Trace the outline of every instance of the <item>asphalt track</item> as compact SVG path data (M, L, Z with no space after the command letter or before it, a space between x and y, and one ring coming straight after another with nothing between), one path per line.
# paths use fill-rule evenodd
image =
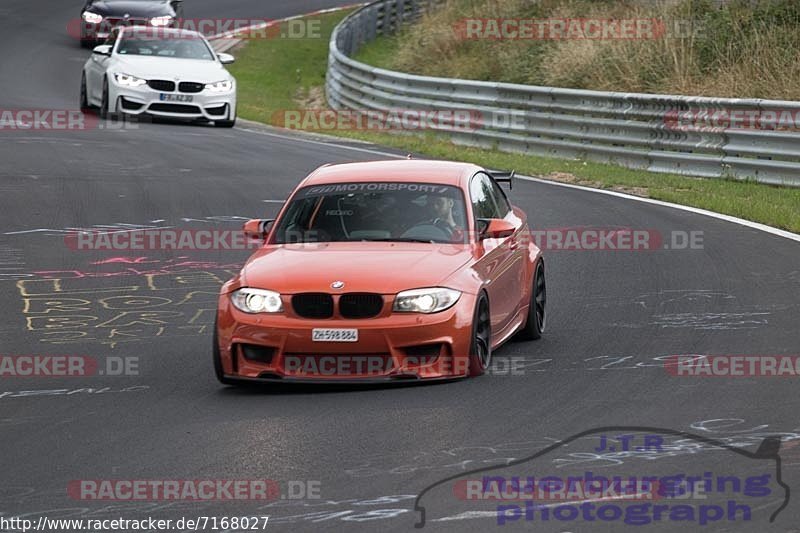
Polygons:
M588 471L634 475L700 472L745 476L774 471L774 465L666 431L688 432L754 452L764 436L780 434L783 479L790 487L800 487L800 426L796 378L682 378L670 376L658 358L672 354L798 354L800 345L800 245L794 241L692 213L546 184L520 181L511 194L539 229L583 226L703 232L703 249L647 251L548 251L549 326L542 341L510 343L497 353L494 372L479 379L430 386L357 388L237 389L222 387L214 379L210 359L210 317L218 284L247 257L247 252L142 253L107 262L114 254L75 252L64 244L63 234L73 228L137 225L236 230L241 219L272 214L300 178L322 163L381 158L359 145L304 139L246 125L229 131L179 124L140 124L138 128L55 132L0 130L0 289L2 354L82 354L98 358L139 357L139 376L68 378L1 378L0 397L0 516L120 518L270 515L269 530L410 530L418 519L413 498L426 487L450 476L528 456L560 440L603 425L664 427L664 448L620 453L596 452L600 439L590 435L517 468L513 475L567 475ZM81 65L87 55L63 30L80 6L55 0L5 0L0 6L0 108L75 109ZM267 479L318 483L320 498L250 502L103 502L75 500L66 494L69 481L86 479ZM765 497L750 497L752 521L717 521L705 526L663 519L640 530L797 531L800 503L794 498L770 526L766 520L784 499L777 488ZM280 17L336 5L324 1L186 0L188 17ZM498 523L495 515L433 489L424 499L428 530L485 531ZM24 291L37 301L68 297L89 301L89 326L72 342L24 304ZM110 307L125 305L132 296L158 299L171 313L164 328L134 323ZM617 521L526 521L524 517L503 527L532 527L544 531L622 531L632 528Z

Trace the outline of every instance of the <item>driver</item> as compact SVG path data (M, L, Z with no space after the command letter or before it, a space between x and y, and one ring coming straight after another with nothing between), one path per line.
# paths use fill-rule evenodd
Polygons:
M457 225L454 219L453 213L454 199L448 196L438 195L430 195L427 203L433 217L429 222L432 224L452 232L456 229Z

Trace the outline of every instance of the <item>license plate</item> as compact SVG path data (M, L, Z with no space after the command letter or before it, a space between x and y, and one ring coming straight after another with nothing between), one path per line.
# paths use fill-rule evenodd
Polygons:
M312 340L319 342L358 342L358 329L343 329L321 328L314 328L312 331Z
M160 101L183 102L193 102L193 95L172 94L160 93Z

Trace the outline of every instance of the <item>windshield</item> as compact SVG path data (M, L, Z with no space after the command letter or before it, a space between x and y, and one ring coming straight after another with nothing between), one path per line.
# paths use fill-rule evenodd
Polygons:
M120 41L117 51L118 55L137 55L178 58L185 59L213 60L214 56L209 48L201 38L191 38L183 36L160 36L130 35L126 34L124 39Z
M465 241L466 211L462 192L457 187L435 184L388 182L364 182L360 183L346 183L305 187L295 195L275 229L273 244L315 242L375 241L456 243Z

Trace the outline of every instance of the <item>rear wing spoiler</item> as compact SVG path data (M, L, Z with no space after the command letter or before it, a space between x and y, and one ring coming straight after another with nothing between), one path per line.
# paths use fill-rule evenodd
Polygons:
M497 183L508 183L510 189L513 189L513 181L515 174L515 170L510 171L501 171L491 170L487 172Z

